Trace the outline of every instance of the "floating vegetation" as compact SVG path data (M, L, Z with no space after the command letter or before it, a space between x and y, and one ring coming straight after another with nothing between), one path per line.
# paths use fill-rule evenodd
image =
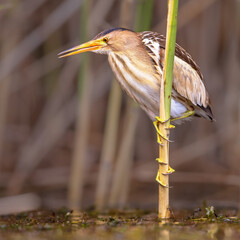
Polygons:
M240 235L240 219L234 216L229 216L229 213L223 212L218 215L214 213L211 217L206 217L210 210L202 211L202 217L196 216L196 213L188 213L189 217L186 218L186 212L175 212L176 216L172 217L169 221L163 223L158 220L157 212L135 211L112 211L103 213L99 213L95 211L83 212L76 213L66 209L61 209L58 211L40 211L30 212L13 215L0 216L0 237L15 239L30 239L34 235L34 239L73 239L77 238L90 239L153 239L161 236L163 240L168 235L175 239L213 239L217 236L227 237L225 239L238 239Z

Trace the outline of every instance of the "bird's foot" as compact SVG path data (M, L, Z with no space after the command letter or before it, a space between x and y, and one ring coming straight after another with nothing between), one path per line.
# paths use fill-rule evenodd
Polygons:
M159 124L162 124L167 122L170 121L170 118L166 120L164 120L157 116L156 118L155 116L156 121L153 122L153 124L156 130L157 134L157 142L161 145L163 145L161 139L162 138L169 142L173 142L167 138L169 137L164 136L160 131L159 128ZM170 127L168 128L174 128L176 127L170 124Z
M159 170L156 177L156 180L161 186L169 188L169 186L163 183L160 179L160 175ZM169 175L173 173L174 171L175 173L175 170L169 166L168 169L169 170L165 173L160 173L163 175Z
M160 177L159 170L156 177L156 181L163 187L164 187L168 188L169 186L165 184L160 180Z
M162 173L163 175L167 175L171 174L175 172L175 170L169 166L168 165L168 169L166 173ZM167 163L163 161L159 158L156 158L156 161L160 164L167 165Z
M169 187L160 180L160 175L159 170L156 177L156 181L162 186L165 187ZM168 169L167 172L161 173L163 175L169 175L175 172L175 170L169 166L168 165ZM161 164L167 165L167 163L163 162L160 158L156 158L157 161Z
M155 118L159 125L159 123L165 123L169 121L173 121L171 120L173 119L169 118L166 120L161 119L160 117L156 116ZM168 128L164 128L167 129L173 129L176 127L174 125L170 124Z

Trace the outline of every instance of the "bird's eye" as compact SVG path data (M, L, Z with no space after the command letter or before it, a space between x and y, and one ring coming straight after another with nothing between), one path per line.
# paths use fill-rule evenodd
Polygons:
M103 40L105 43L108 43L109 39L106 37L104 37Z

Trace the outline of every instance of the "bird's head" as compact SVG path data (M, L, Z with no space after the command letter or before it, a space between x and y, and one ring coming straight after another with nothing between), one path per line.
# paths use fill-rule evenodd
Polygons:
M86 52L90 51L103 54L107 54L112 52L116 53L117 52L122 52L133 49L139 44L139 41L138 34L130 30L123 28L114 28L112 29L106 30L100 33L96 36L90 41L74 47L58 54L59 58L65 57L73 55L84 52Z

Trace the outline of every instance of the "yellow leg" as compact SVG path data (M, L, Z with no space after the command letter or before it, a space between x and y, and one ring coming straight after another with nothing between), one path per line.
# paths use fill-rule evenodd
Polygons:
M186 118L194 115L195 112L193 111L187 111L180 117L171 119L171 121L174 121Z
M161 137L166 140L170 142L170 140L162 134L159 130L159 124L164 123L168 121L170 121L170 119L168 119L165 121L161 119L158 117L156 117L156 121L154 121L154 124L153 122L155 128L157 132L157 140L160 145L162 145L162 143L160 139L160 137ZM168 187L170 186L165 185L160 179L159 172L159 170L156 177L156 180L161 186L169 188ZM169 166L168 165L168 169L167 172L161 174L165 175L168 175L174 172L175 172L175 170ZM160 163L158 164L167 164L160 159L160 158L155 159ZM169 126L170 130L171 128L175 128L176 127L170 124L170 128Z
M172 119L167 119L169 120L164 121L158 117L156 117L156 122L155 120L154 125L155 126L157 133L158 141L161 145L160 136L166 140L169 141L166 137L161 134L158 127L159 123L165 123L167 121L173 121L183 119L187 117L189 117L193 115L194 113L194 111L187 111L180 117ZM156 177L156 180L161 186L166 187L170 187L166 185L160 180L159 172L159 170ZM176 171L175 170L169 166L167 172L160 174L167 175L171 174ZM160 158L155 159L157 160L159 164L167 164L160 159ZM176 127L170 124L170 125L169 129L174 128Z

